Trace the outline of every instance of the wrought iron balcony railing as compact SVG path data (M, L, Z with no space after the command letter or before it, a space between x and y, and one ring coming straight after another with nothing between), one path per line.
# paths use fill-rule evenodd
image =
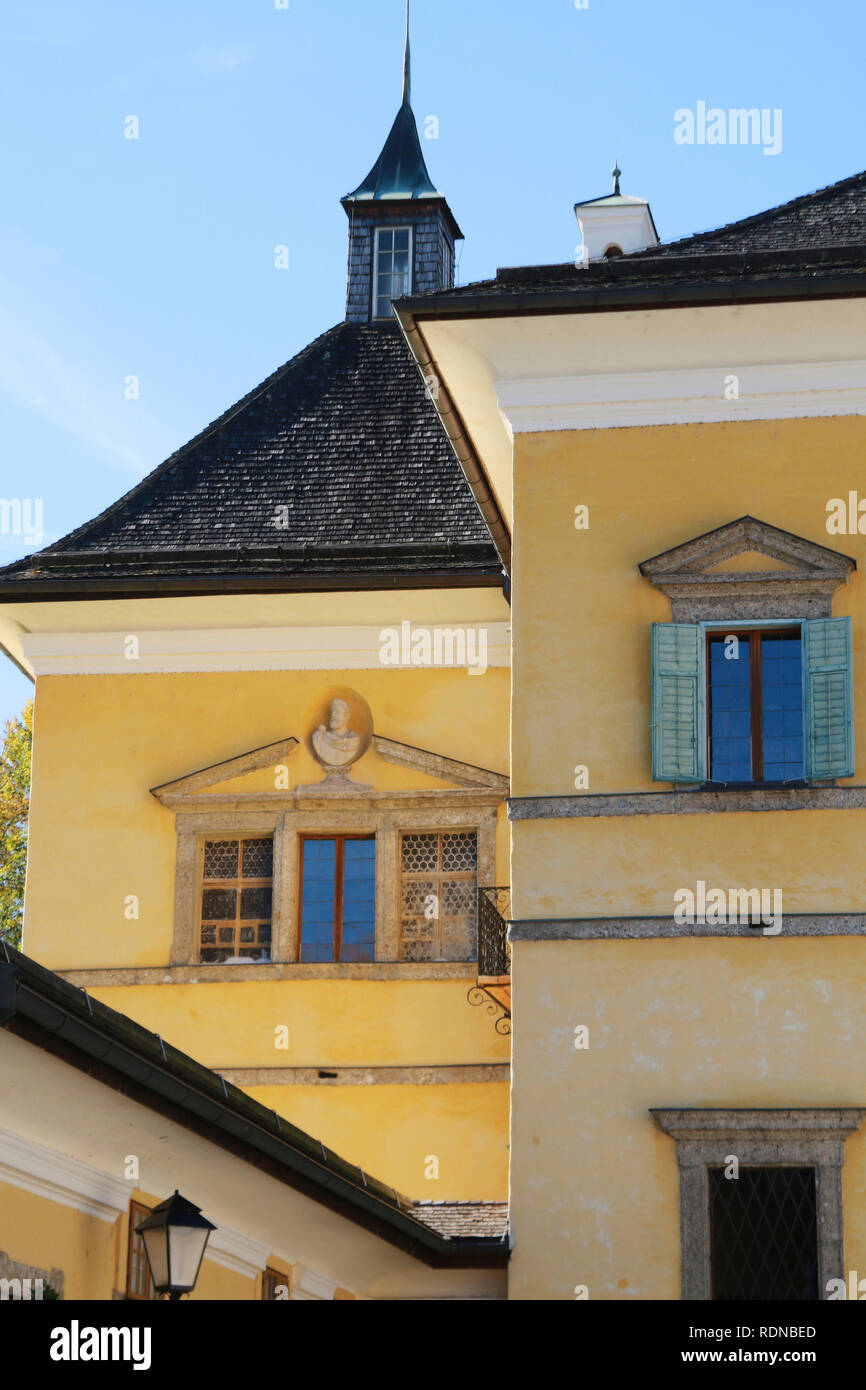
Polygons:
M510 887L478 887L477 930L477 969L479 979L509 977L511 972L511 948L507 938L508 917L511 898Z

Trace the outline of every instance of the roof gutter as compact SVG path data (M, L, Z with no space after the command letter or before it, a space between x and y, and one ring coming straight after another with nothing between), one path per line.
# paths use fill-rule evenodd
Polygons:
M786 300L866 296L866 272L819 276L814 275L756 280L746 283L697 282L683 285L635 286L608 283L595 290L554 290L509 292L506 288L492 293L404 299L394 309L402 323L409 322L418 333L417 318L433 320L451 318L512 316L523 314L572 313L651 307L656 308L679 307L686 305L719 305Z
M134 1084L117 1088L163 1113L180 1112L175 1118L196 1132L208 1129L210 1138L237 1153L239 1146L266 1160L256 1165L432 1267L504 1268L508 1258L504 1242L488 1238L447 1240L407 1213L412 1202L333 1154L303 1133L223 1079L141 1027L4 944L5 960L0 959L0 1024L96 1076L105 1067ZM116 1037L120 1026L144 1045L136 1049ZM284 1136L286 1132L305 1140L306 1153ZM197 1073L198 1086L182 1074L193 1070ZM42 1040L39 1034L48 1034L54 1045ZM321 1150L321 1158L311 1156L313 1148ZM159 1062L143 1054L155 1052Z
M504 518L489 485L482 465L457 408L444 383L442 375L416 320L412 306L427 307L423 299L404 300L393 307L411 353L427 386L427 390L453 448L500 557L507 576L511 575L511 538ZM431 377L437 383L435 392L430 390Z

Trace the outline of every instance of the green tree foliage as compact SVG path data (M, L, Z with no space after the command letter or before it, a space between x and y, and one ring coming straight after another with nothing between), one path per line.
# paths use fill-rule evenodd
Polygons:
M20 948L26 863L31 763L33 700L27 703L19 719L8 719L0 759L0 936L14 946Z

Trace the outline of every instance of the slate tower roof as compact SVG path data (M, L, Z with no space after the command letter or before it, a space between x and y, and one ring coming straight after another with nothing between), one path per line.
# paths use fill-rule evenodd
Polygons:
M330 329L258 386L100 515L36 554L0 569L0 590L7 598L277 590L500 585L502 563L390 307L398 285L422 292L453 286L455 236L461 235L446 202L429 179L410 102L408 7L402 105L379 158L362 185L342 201L350 216L348 320Z

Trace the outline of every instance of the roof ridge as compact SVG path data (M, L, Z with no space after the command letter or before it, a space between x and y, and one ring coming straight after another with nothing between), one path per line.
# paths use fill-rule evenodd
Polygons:
M674 247L721 235L741 227L744 228L758 224L785 210L804 205L833 191L841 191L845 185L853 186L860 180L866 180L866 171L860 171L843 179L795 197L772 207L719 226L661 243L662 248ZM657 247L626 254L630 260L651 255Z
M202 429L191 439L174 451L130 489L101 512L75 528L57 541L25 558L29 560L39 555L61 553L68 544L112 516L124 505L133 499L155 479L255 401L282 378L291 368L300 364L327 340L349 326L346 321L342 321L322 333Z

